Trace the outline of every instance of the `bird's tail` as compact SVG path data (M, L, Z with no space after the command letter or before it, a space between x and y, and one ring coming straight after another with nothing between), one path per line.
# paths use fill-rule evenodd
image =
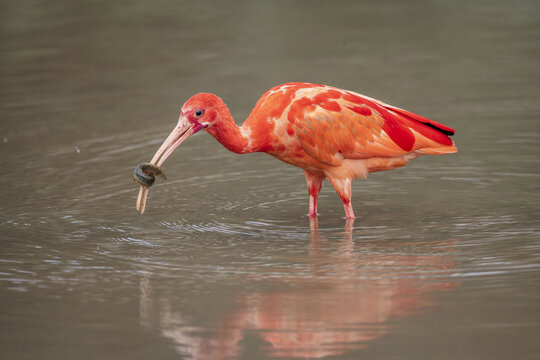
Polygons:
M386 109L393 111L407 127L414 131L416 140L417 147L414 153L421 155L438 155L454 153L459 151L450 137L455 134L455 130L443 124L434 121L414 113L395 107L386 104Z
M450 145L452 146L431 147L422 148L415 151L415 153L422 155L441 155L445 154L456 153L458 150L456 146L454 145Z

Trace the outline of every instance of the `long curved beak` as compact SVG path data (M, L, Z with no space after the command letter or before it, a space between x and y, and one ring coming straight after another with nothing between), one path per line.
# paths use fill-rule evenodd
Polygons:
M151 160L151 164L160 167L176 148L189 137L199 130L200 128L196 128L195 124L191 123L184 117L180 117L178 123L166 139L159 148ZM149 187L141 186L138 195L136 209L142 214L144 213Z
M185 118L181 117L178 123L157 151L151 160L151 164L155 165L160 167L164 162L177 147L189 137L194 133L193 129L195 125L191 123Z

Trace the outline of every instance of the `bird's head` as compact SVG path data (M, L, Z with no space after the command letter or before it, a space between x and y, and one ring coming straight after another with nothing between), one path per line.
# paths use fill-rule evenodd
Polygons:
M201 130L206 129L214 125L219 119L225 105L223 101L216 95L207 93L199 93L188 99L182 107L177 124L152 158L151 163L159 167L176 148L189 137Z

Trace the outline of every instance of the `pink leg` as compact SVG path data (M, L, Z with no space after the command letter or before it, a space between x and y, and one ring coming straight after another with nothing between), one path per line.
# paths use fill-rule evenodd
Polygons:
M347 201L342 199L346 217L347 220L351 220L355 219L355 217L354 213L350 199Z
M324 178L324 176L318 176L305 171L305 175L309 193L309 212L308 214L309 218L317 218L317 208L318 196L320 192Z
M317 209L318 197L319 196L310 194L309 199L309 207L308 216L311 218L317 217Z
M351 192L351 188L352 180L348 178L340 179L335 179L329 178L330 181L338 195L341 199L345 210L346 219L350 220L355 219L354 211L353 210L351 200L352 193Z

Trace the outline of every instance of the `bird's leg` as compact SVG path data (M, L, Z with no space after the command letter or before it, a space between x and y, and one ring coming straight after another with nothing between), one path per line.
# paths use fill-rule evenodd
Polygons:
M343 178L339 179L335 178L329 178L329 180L333 186L336 192L341 199L344 207L346 218L348 220L355 219L354 213L351 201L352 192L351 191L352 180L348 178Z
M310 231L312 235L317 234L318 234L318 229L319 231L318 224L318 218L316 217L311 217L309 218L310 226Z
M344 201L343 202L346 218L348 220L354 220L355 218L354 212L352 206L350 199L349 198L348 202Z
M317 218L317 208L318 196L322 187L322 183L325 177L321 176L315 175L306 171L305 172L305 176L308 189L309 193L309 212L308 214L309 218Z

